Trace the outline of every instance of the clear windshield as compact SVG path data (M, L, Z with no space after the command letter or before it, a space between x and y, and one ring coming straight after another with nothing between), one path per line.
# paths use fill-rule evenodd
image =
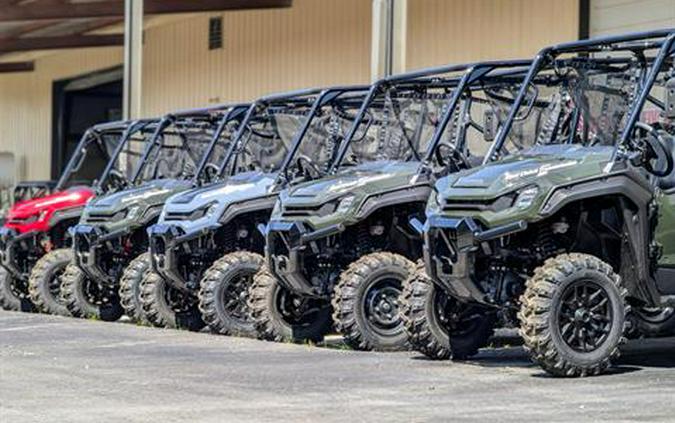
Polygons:
M366 95L366 91L346 91L325 102L310 119L307 130L301 140L297 150L284 171L287 182L312 179L317 179L323 176L328 172L336 157L340 147L353 123Z
M237 151L225 168L225 174L233 174L256 171L266 173L275 173L279 170L286 156L290 152L295 135L301 127L311 108L311 100L298 102L290 102L286 104L273 103L262 107L244 123L244 127L239 139L239 146Z
M195 177L198 167L207 151L217 128L217 121L207 117L196 117L191 116L177 118L163 128L154 141L137 177L134 182L138 184L152 180L163 179L190 179Z
M572 143L588 146L612 146L619 140L633 101L640 87L640 82L648 66L645 62L626 57L609 58L604 52L601 57L576 57L560 59L540 70L529 87L525 99L519 107L514 121L500 154L502 156L536 145L546 145Z
M418 160L423 157L435 128L444 112L444 108L453 94L448 87L436 87L432 85L420 88L419 85L413 89L404 89L394 86L384 89L370 102L365 115L359 123L355 134L348 147L340 166L350 166L373 161L388 160L405 161Z
M126 127L122 126L100 133L93 131L86 132L69 162L59 182L57 189L61 190L80 185L91 186L96 179L100 178L102 174L117 148L122 140Z
M445 128L440 141L432 155L432 169L437 173L446 171L449 156L455 148L460 151L467 162L465 165L472 166L479 165L489 150L499 128L506 118L517 94L524 76L520 75L491 76L479 80L464 89L458 103L454 109Z

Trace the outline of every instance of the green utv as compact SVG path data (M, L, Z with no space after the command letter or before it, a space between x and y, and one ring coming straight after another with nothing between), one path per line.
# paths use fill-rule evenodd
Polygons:
M334 324L349 346L359 349L395 350L407 348L407 340L399 318L398 305L402 282L414 271L414 262L422 256L422 238L408 223L411 216L422 217L433 179L479 163L495 133L499 121L503 119L513 101L530 62L512 61L434 68L384 79L373 85L327 174L319 180L298 184L281 193L266 230L266 266L255 277L249 293L249 305L257 330L262 338L275 341L320 341Z
M153 268L142 280L140 289L143 314L155 326L200 330L206 322L214 333L251 336L254 332L247 308L245 295L250 279L258 270L263 260L264 238L257 227L267 222L279 190L287 184L302 181L324 172L357 109L361 104L368 87L336 87L322 91L317 89L299 91L264 97L252 104L218 170L218 182L193 189L174 196L167 200L158 223L149 228L150 246Z
M413 347L432 358L466 358L476 353L490 335L497 316L518 326L532 359L551 374L561 376L595 375L607 370L629 332L650 336L674 331L673 308L675 301L675 175L673 171L675 102L674 36L671 31L657 31L568 43L544 49L535 59L513 107L483 166L437 180L427 207L424 229L425 266L405 283L403 317Z
M61 278L61 294L68 309L73 316L113 321L119 319L123 313L118 291L121 280L132 279L139 280L150 265L146 230L148 226L156 222L165 201L171 195L191 188L196 178L209 178L213 176L221 154L229 140L227 136L217 139L212 136L220 125L225 125L227 134L238 124L237 112L243 109L238 106L219 106L213 108L181 112L169 115L161 120L146 147L140 154L140 163L126 183L125 189L119 192L95 198L85 208L78 224L72 229L74 258Z

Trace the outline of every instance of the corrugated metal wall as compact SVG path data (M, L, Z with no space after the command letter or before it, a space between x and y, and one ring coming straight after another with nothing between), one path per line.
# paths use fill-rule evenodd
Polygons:
M224 45L222 49L208 51L208 14L158 27L146 33L144 65L144 93L143 108L147 114L161 113L179 108L205 105L209 103L246 100L276 91L337 84L363 83L369 81L370 63L370 38L371 0L294 0L293 8L288 9L223 13Z
M675 27L675 0L591 0L590 21L590 30L591 36L604 35L661 28L670 28Z
M122 62L122 49L117 47L65 51L44 57L36 61L36 71L28 73L6 74L0 75L0 151L12 151L23 169L23 174L17 176L32 179L49 179L51 158L52 104L52 89L54 81L67 78L117 65Z
M407 65L409 69L435 65L499 58L527 58L536 53L540 48L550 44L578 39L579 0L409 0L408 8Z

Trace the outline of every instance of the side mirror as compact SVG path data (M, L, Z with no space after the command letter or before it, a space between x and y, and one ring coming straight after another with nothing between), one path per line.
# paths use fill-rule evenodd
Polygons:
M483 117L483 137L485 141L492 141L496 138L496 134L498 129L498 120L494 111L494 110L489 109L485 111Z
M670 78L665 85L666 92L665 105L665 119L675 119L675 78Z

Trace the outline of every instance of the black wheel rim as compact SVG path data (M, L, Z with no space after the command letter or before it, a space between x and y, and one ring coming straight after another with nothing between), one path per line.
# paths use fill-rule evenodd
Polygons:
M374 331L384 335L390 335L398 333L402 330L402 321L399 312L399 299L401 292L401 283L399 280L387 277L375 281L368 289L364 296L362 305L365 316Z
M438 324L449 337L462 337L473 333L480 325L485 316L485 310L470 304L462 303L453 298L449 297L439 289L435 289L433 297L433 314Z
M247 298L248 288L252 283L254 273L242 271L232 277L221 293L221 303L226 314L235 320L241 322L248 322L250 313L247 303Z
M87 278L83 281L82 288L82 293L84 298L87 303L96 306L102 306L106 305L110 303L110 290L105 288L104 286L91 280Z
M609 296L605 289L593 281L584 279L573 282L566 287L562 295L558 311L558 329L565 344L575 351L583 353L590 353L601 347L606 341L612 329L613 319L613 313Z
M190 311L196 307L196 299L187 293L172 287L165 281L162 282L164 289L164 299L171 310L176 313L185 313Z
M315 323L318 319L321 313L327 306L327 302L323 300L295 295L284 288L279 287L276 297L276 304L279 314L283 321L292 326L299 327L306 327Z
M12 278L9 282L9 287L10 291L16 298L21 299L28 299L28 290L27 283L23 281L16 279Z

